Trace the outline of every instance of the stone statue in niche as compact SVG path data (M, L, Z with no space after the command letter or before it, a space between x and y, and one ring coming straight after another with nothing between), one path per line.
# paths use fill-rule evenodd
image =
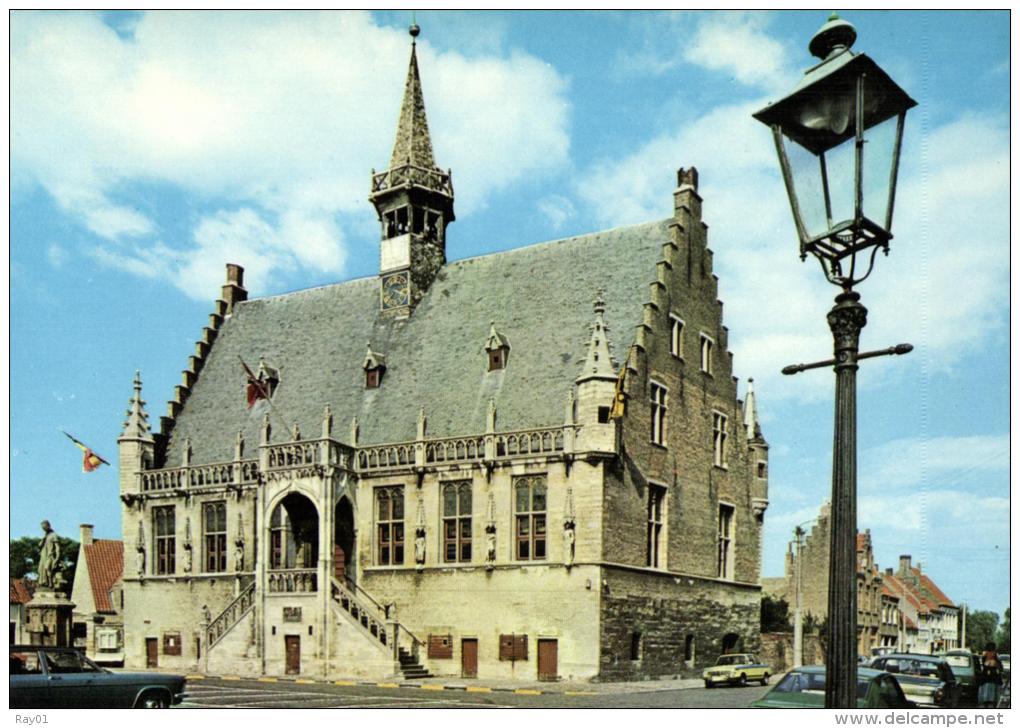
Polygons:
M575 554L575 542L576 538L575 529L575 524L572 520L564 521L564 563L568 569L573 565Z
M185 544L183 558L183 571L186 573L191 573L193 566L193 552L191 544Z
M417 529L414 544L414 550L415 562L419 569L424 566L425 560L426 543L425 542L425 529L421 528Z
M242 572L244 569L244 546L243 542L235 542L234 559L234 572Z
M145 572L146 556L144 547L140 546L136 552L136 562L137 572L139 576L143 576Z
M491 524L486 527L486 560L487 568L491 570L494 564L496 556L496 529L494 524Z
M207 604L202 605L202 618L204 623L208 625L212 620L212 616Z

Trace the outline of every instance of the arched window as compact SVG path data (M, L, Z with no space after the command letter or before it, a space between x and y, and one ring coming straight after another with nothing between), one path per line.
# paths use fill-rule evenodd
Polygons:
M377 563L381 565L401 565L404 561L404 493L402 485L376 489Z
M517 560L544 560L546 556L546 493L545 476L529 476L516 479L514 483L515 499L515 536Z
M472 544L472 491L470 482L445 483L442 488L443 500L443 518L444 562L471 562Z

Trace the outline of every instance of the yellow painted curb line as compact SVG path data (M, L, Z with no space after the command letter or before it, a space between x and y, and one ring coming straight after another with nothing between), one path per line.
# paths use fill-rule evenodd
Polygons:
M334 684L340 686L357 686L357 683L353 681L342 680L334 681Z
M429 684L425 685L421 685L420 688L426 690L441 691L445 689L443 685L434 685Z
M492 692L492 688L488 687L469 686L466 688L466 692L485 693Z
M573 696L594 696L598 694L596 692L574 691L566 691L562 694Z
M206 675L186 675L186 680L202 680L206 679Z
M513 693L524 695L539 695L543 694L541 690L523 689L515 689Z
M383 688L397 688L401 687L398 684L394 683L385 683L381 682L376 684L378 685L376 686Z
M317 681L308 679L296 679L294 684L316 684Z
M257 682L274 683L278 682L278 679L274 677L260 677Z
M220 679L227 681L238 681L242 679L238 676L224 676Z

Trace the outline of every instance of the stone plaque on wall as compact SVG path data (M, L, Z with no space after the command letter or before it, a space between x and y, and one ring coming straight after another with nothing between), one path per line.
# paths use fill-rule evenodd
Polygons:
M283 622L302 622L302 607L283 607Z

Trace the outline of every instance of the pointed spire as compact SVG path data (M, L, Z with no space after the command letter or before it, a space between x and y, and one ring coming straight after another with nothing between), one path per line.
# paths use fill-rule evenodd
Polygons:
M594 379L616 380L617 376L611 360L608 337L608 328L604 320L605 304L603 296L604 290L600 288L594 302L595 321L591 328L591 337L589 343L587 358L580 374L575 381L579 383Z
M416 25L412 25L409 31L412 38L412 44L410 61L403 100L399 118L396 138L390 163L391 170L407 164L432 169L436 168L428 126L416 55L416 44L415 40L421 29Z
M758 419L755 394L753 384L753 378L748 379L747 391L744 403L743 416L747 440L754 440L762 438L761 428Z
M147 414L144 409L145 402L141 396L142 383L140 376L140 371L136 370L134 381L134 393L129 403L129 407L126 413L126 419L120 439L137 439L151 442L153 439L150 433Z

